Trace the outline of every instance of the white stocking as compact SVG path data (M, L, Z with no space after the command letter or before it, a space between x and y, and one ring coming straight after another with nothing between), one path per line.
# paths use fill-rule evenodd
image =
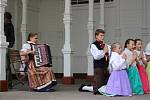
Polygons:
M85 86L81 89L83 90L87 90L91 92L93 92L93 86Z

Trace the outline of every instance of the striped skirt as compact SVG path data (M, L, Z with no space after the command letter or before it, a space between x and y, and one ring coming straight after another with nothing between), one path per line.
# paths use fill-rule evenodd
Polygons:
M53 83L51 82L56 81L54 74L51 68L49 67L44 67L44 66L37 68L35 68L33 60L31 60L30 62L29 60L28 67L28 76L29 84L30 88L34 89L40 86L44 85L48 83Z

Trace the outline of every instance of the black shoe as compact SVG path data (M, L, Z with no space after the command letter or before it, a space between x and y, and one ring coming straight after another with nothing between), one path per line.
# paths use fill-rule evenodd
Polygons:
M44 88L42 89L33 89L33 91L38 92L55 92L55 90L50 88Z
M52 81L51 85L52 83L52 87L53 86L57 85L57 81Z
M78 91L83 92L82 88L86 85L85 84L81 84L81 85L78 90Z
M52 83L47 86L49 89L50 89L56 85L57 85L57 81L52 81Z
M38 92L49 92L47 90L43 89L33 89L33 91Z
M85 90L81 89L85 86L89 86L88 85L82 84L81 85L78 90L78 91L83 92L91 92L87 90Z
M48 88L48 92L55 92L55 89L51 89L53 88L49 89Z

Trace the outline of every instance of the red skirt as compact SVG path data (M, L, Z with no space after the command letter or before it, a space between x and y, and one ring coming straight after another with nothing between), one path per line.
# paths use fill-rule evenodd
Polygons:
M145 67L142 65L138 66L137 66L140 77L142 84L142 88L143 86L144 93L146 93L150 92L149 83L148 78Z

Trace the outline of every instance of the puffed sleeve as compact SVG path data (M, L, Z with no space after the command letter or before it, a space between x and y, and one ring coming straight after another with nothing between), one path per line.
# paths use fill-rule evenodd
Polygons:
M99 60L104 57L105 53L103 50L99 50L96 46L97 45L91 44L91 48L90 49L91 53L95 60Z
M23 43L22 49L19 51L28 52L26 51L31 50L30 44L26 44L28 43L24 44Z
M129 67L132 63L132 55L129 51L125 49L125 50L122 52L126 54L127 58L126 59L127 67Z
M110 63L114 71L115 70L121 70L126 68L126 63L125 59L122 58L121 55L113 53L112 52L111 60L110 58Z

